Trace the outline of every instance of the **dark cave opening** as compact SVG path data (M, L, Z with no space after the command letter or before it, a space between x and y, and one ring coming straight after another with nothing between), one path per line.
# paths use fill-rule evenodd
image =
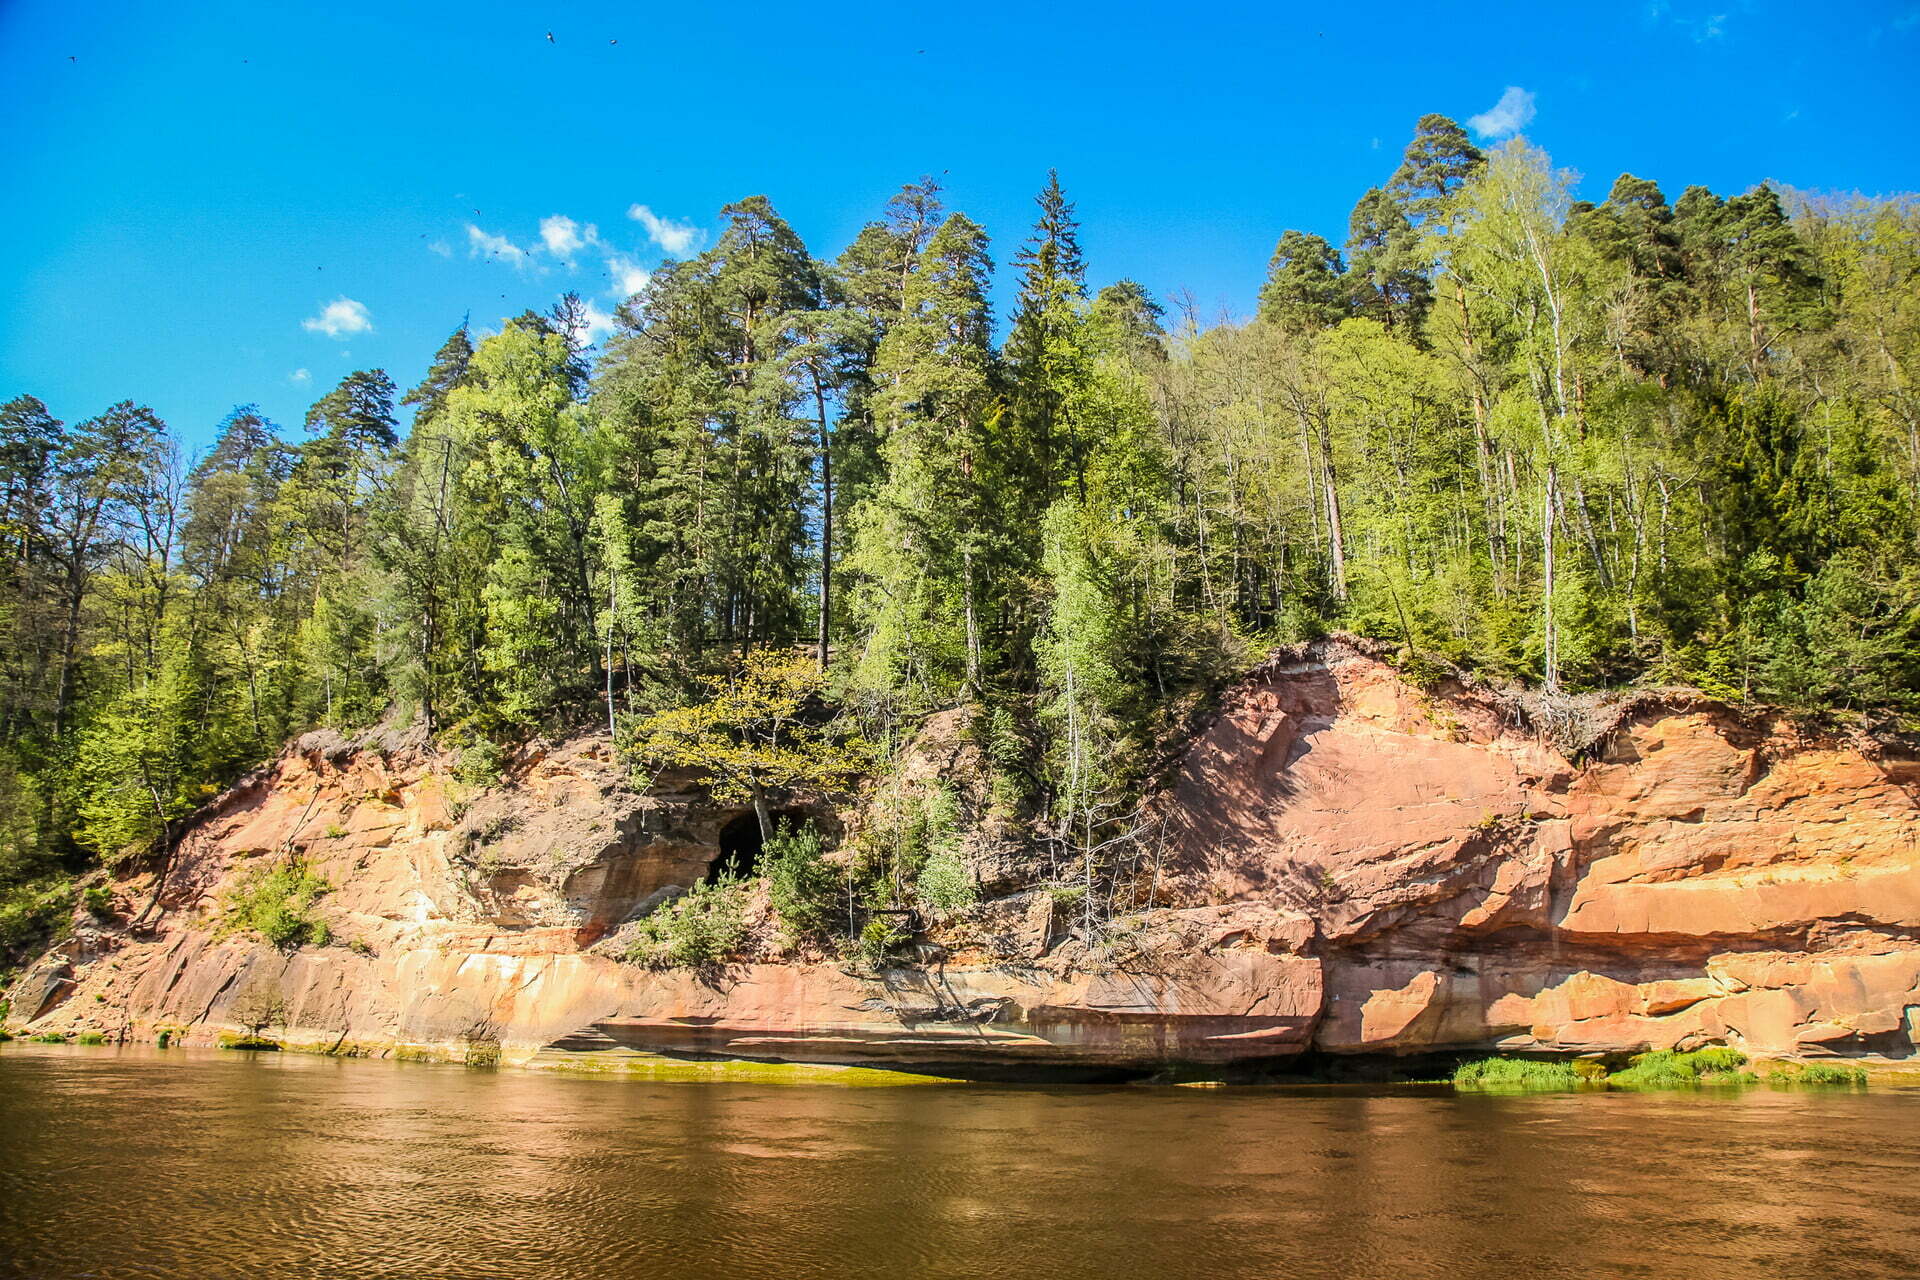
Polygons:
M764 848L764 842L756 814L749 810L729 820L720 830L718 836L719 854L710 865L709 874L714 877L729 875L746 878L756 875ZM772 825L777 829L786 825L797 825L808 820L811 816L803 810L778 810L771 814Z

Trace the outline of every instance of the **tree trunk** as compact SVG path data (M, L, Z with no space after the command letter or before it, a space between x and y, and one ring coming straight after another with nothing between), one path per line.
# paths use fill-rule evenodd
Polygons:
M1543 682L1548 692L1559 692L1558 642L1555 602L1556 565L1555 509L1558 498L1558 464L1549 460L1542 526L1543 550L1543 599L1542 604L1544 628Z
M833 490L831 452L822 387L817 371L812 375L816 405L822 484L821 558L818 636L818 664L824 670L828 664L830 639L833 541Z
M966 682L972 694L978 696L982 689L981 669L982 665L981 644L977 617L972 553L970 549L963 553L963 595L967 656Z
M750 787L752 803L760 833L763 841L771 837L773 833L771 815L764 789L756 780Z

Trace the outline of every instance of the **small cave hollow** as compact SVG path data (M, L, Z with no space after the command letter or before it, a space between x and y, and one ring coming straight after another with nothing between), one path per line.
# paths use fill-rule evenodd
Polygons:
M765 842L754 810L748 810L725 822L718 834L719 853L709 866L709 874L715 877L726 875L748 878L757 874ZM770 813L771 823L776 830L784 825L798 825L809 820L813 816L802 809L781 809Z

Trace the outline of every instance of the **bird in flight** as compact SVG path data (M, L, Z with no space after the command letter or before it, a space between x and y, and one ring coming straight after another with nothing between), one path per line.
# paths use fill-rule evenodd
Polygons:
M546 38L550 44L555 42L555 38L552 32L548 31L546 34Z

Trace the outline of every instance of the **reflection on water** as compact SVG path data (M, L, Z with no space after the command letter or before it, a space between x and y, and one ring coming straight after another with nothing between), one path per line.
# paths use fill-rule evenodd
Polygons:
M118 1277L1099 1277L1462 1277L1919 1276L1920 1098L1894 1092L1454 1097L1437 1093L1146 1089L908 1088L655 1084L306 1057L12 1046L0 1050L0 1275Z

